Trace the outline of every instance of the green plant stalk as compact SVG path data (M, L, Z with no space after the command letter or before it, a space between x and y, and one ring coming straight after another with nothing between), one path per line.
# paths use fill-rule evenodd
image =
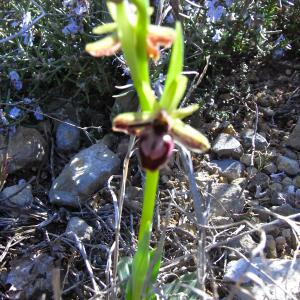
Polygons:
M152 172L147 170L146 173L145 189L144 193L143 206L141 219L138 238L140 242L143 239L145 232L148 226L147 225L148 223L152 224L153 213L154 209L158 184L159 174L159 170L157 170Z
M121 42L124 55L130 70L134 85L138 94L142 111L151 111L155 104L155 97L151 88L150 82L148 62L146 48L146 37L148 25L147 6L139 1L136 3L141 9L142 13L139 12L138 22L142 20L142 24L136 24L138 32L137 38L134 34L134 29L127 19L122 16L126 16L126 7L125 0L116 6L117 8L119 37Z

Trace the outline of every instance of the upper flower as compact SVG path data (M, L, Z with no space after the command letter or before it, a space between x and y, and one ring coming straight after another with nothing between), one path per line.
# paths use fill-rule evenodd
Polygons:
M114 54L121 49L121 43L118 37L117 28L117 23L110 23L97 27L92 31L97 34L101 34L109 32L113 32L106 37L98 41L91 43L87 44L85 50L93 56L98 57L105 56L109 56ZM172 28L150 25L148 29L147 37L146 41L147 43L147 55L155 61L159 60L160 54L160 46L166 47L170 47L175 37L175 32Z

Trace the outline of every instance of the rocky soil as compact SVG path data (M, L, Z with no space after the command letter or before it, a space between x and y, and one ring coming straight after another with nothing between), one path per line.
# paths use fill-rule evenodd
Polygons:
M188 180L188 174L181 151L176 151L172 159L162 171L154 224L153 244L161 239L165 231L165 250L157 287L160 292L167 291L170 299L178 299L180 293L189 295L190 291L178 286L178 279L184 281L189 276L188 284L192 286L198 276L203 282L208 299L300 299L300 259L299 255L300 219L300 81L299 62L276 62L272 65L260 66L245 79L238 80L238 74L227 77L224 87L236 83L240 88L232 94L225 89L215 100L216 110L228 112L229 118L216 117L212 119L210 110L206 110L191 118L190 124L206 133L212 144L212 150L204 155L192 155L196 188L201 203L196 204L193 182ZM120 257L132 256L135 250L143 190L143 173L140 169L135 154L131 156L127 179L122 177L123 161L127 153L129 137L109 132L96 141L87 138L86 131L81 129L79 120L66 112L62 123L49 119L34 126L19 126L16 133L11 136L0 135L0 259L1 263L0 290L1 299L50 299L55 292L64 299L94 299L111 298L112 268L118 200L122 179L127 182L120 238ZM128 108L126 101L117 99L114 106L119 112ZM201 258L199 270L206 275L195 273ZM187 297L199 300L197 293ZM246 82L251 91L244 92ZM132 103L132 93L126 99ZM100 112L93 111L90 119ZM200 206L200 219L196 208ZM112 108L112 117L117 112Z

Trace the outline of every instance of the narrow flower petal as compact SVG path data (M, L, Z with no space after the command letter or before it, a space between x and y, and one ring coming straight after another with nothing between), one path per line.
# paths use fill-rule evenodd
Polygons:
M187 147L191 150L195 152L203 152L207 151L210 147L210 144L207 138L201 133L197 130L190 126L184 123L180 120L175 120L173 125L171 129L171 132L174 138L180 143Z
M173 119L182 119L186 118L186 117L191 115L200 108L199 104L192 104L192 105L182 108L180 108L176 110L171 112L170 115Z
M127 134L133 135L137 135L138 136L142 129L146 126L151 125L154 119L154 114L151 112L141 112L139 113L126 113L120 114L114 118L113 122L113 126L112 126L114 131L123 132Z
M112 32L117 29L117 24L115 23L107 23L96 27L92 30L94 34L105 34L111 32Z
M90 54L95 57L108 56L115 54L121 47L121 43L119 41L116 37L111 35L104 38L96 42L87 44L85 50Z
M150 25L149 27L149 31L147 37L147 52L149 57L156 61L158 60L160 56L160 52L159 50L160 46L167 47L171 47L172 43L175 38L175 31L171 28L158 26Z

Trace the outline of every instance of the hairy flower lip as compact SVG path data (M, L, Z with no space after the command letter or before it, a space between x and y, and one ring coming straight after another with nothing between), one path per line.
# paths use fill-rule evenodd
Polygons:
M195 152L199 152L201 153L206 151L211 147L208 139L197 130L181 121L179 118L174 117L162 108L158 112L126 113L118 115L113 121L113 130L121 132L139 137L138 143L139 147L139 153L141 164L145 169L154 170L161 168L168 160L171 156L174 145L174 140ZM181 110L183 112L191 112L195 109L191 108ZM172 113L176 116L180 110L176 110Z

